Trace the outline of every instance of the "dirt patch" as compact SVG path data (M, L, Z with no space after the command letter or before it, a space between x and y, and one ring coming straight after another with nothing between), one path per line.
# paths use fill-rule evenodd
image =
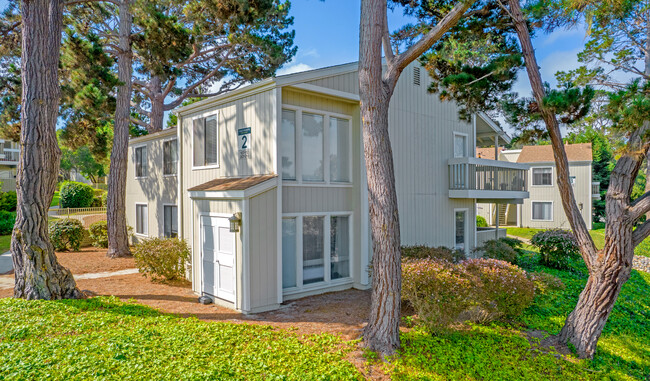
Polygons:
M86 247L77 252L57 252L56 255L60 264L68 269L74 274L83 274L122 270L136 267L133 258L121 258L111 259L106 256L107 249L100 249L92 247Z

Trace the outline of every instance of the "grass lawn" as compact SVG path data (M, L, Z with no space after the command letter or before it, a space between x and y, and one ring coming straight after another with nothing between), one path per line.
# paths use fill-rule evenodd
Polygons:
M391 368L393 379L404 380L446 380L450 379L483 380L646 380L650 373L650 331L647 324L650 318L650 302L647 297L650 292L650 274L634 271L630 280L625 284L601 337L593 361L572 359L565 360L531 345L522 332L529 330L542 330L552 334L558 334L566 317L573 308L586 281L586 268L578 267L572 271L561 271L544 268L531 260L526 269L532 271L544 271L560 277L567 289L547 295L536 296L534 304L528 308L519 322L486 326L474 325L467 329L436 336L417 330L402 334L403 350Z
M603 223L593 223L594 230L589 231L598 249L604 247L605 232L605 228ZM507 227L507 234L527 239L531 239L533 235L540 231L547 230L545 229L522 228L512 227ZM650 256L650 238L648 238L635 248L635 255Z
M87 300L71 301L29 301L0 298L0 379L46 379L55 380L88 379L225 380L289 379L294 380L347 380L361 378L354 366L345 360L346 353L354 346L330 335L299 336L292 332L276 330L269 327L243 324L202 322L195 318L182 318L163 314L144 306L122 302L113 297L101 297Z
M59 199L60 199L59 195L59 191L55 191L53 199L51 204L50 207L57 206L59 206Z
M11 235L4 235L0 236L0 254L1 254L9 250L10 249L11 239Z

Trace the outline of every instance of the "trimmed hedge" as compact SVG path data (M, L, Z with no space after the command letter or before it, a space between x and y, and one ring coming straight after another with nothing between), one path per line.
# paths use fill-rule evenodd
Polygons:
M78 182L67 181L61 185L60 196L60 203L62 208L83 208L90 207L93 203L95 192L91 186Z
M457 263L466 259L464 252L455 249L451 249L443 246L435 247L431 247L420 245L418 246L405 246L401 248L402 252L402 257L406 259L427 259L442 260L453 263Z
M17 195L16 191L10 191L6 192L0 192L0 211L4 211L15 212L17 208Z
M155 281L170 281L184 279L186 272L186 265L190 259L190 250L186 242L177 238L151 238L143 241L134 246L132 251L135 259L136 266L145 277L150 277Z
M49 232L51 241L56 251L78 251L81 244L84 238L84 230L83 225L79 220L73 219L60 219L49 224Z
M89 230L89 235L93 246L100 248L108 248L107 221L99 221L90 225Z

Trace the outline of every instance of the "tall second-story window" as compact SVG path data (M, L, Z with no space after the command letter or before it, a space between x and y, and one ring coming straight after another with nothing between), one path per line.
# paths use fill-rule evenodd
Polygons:
M324 119L322 115L303 112L302 117L302 177L303 181L324 181L324 162L323 157L324 147Z
M349 141L350 137L349 128L349 120L334 117L330 117L330 121L329 138L330 142L329 146L330 154L330 181L335 182L346 182L350 181L350 148Z
M135 147L135 177L147 177L147 150L146 146Z
M217 116L213 115L206 118L195 119L193 126L193 163L195 167L212 166L218 164L218 135Z
M283 110L282 113L281 138L282 164L282 178L286 180L295 180L296 178L296 112L291 110Z
M173 175L177 174L177 164L178 160L177 149L177 139L169 140L163 142L163 175Z

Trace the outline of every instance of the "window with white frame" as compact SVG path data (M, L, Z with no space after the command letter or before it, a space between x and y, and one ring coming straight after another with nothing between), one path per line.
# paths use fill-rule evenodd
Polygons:
M139 178L140 177L147 177L147 146L140 146L135 148L135 176Z
M552 186L552 167L543 167L541 168L532 168L532 185L537 186L541 185L546 186Z
M148 206L145 204L136 204L136 234L144 235L148 235Z
M282 156L282 179L308 183L320 182L329 183L349 183L351 179L351 122L349 118L322 113L304 111L300 109L283 109L280 136L280 140Z
M218 165L218 133L217 116L213 115L205 118L198 118L193 121L193 161L194 167L213 166Z
M173 205L163 205L163 219L164 237L169 237L174 238L178 236L178 227L177 206Z
M177 140L175 139L163 141L163 175L173 175L177 174L177 164L178 160L177 149Z
M333 281L350 278L351 274L351 224L349 214L348 215L307 216L285 217L282 222L282 284L284 289L299 289L312 284L327 284Z
M454 158L458 158L467 157L467 135L456 133L454 133L454 140L453 144L454 154Z
M552 215L553 203L551 202L537 202L533 201L532 204L532 220L548 221L552 221L553 217Z
M282 163L282 178L286 180L296 180L296 112L292 110L282 110L281 139Z

